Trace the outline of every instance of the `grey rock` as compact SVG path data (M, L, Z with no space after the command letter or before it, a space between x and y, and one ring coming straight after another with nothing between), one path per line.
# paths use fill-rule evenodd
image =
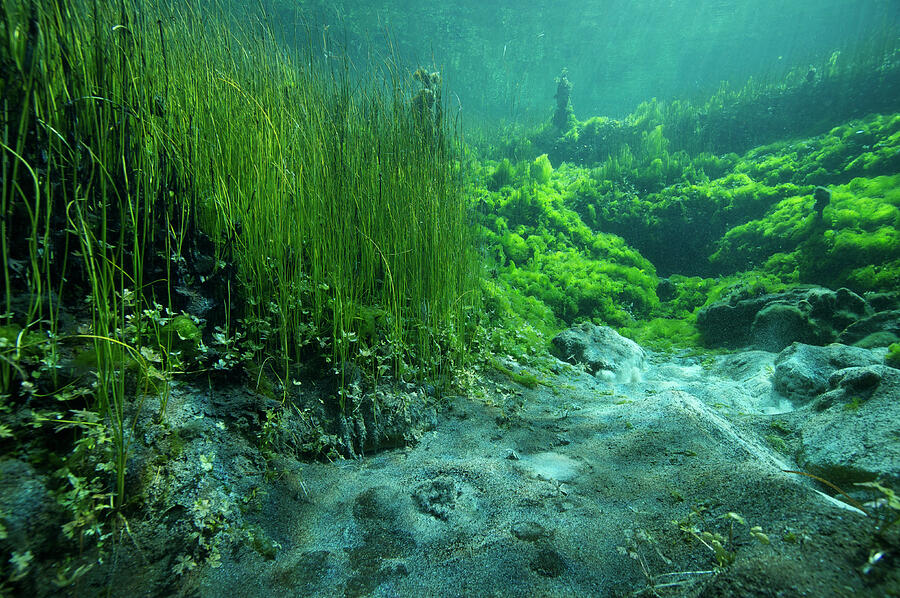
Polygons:
M829 390L811 404L813 415L800 425L801 446L797 456L798 463L806 470L840 486L851 487L853 483L881 479L894 488L900 483L900 443L896 438L900 418L900 371L883 365L847 368L834 372L829 379Z
M661 278L657 286L657 295L661 302L672 301L677 295L677 287L669 278Z
M882 379L880 372L875 369L863 367L852 367L834 372L829 378L829 388L833 389L838 388L842 389L847 392L864 393L868 393L872 391L881 383Z
M511 528L511 533L517 538L524 541L533 542L547 535L545 528L539 523L532 521L522 521L514 524Z
M851 324L839 335L838 341L844 344L859 344L864 340L876 334L881 335L885 344L880 346L886 346L900 337L900 309L890 311L883 311L862 319Z
M646 367L646 354L635 342L620 335L613 329L605 326L599 326L586 322L562 332L552 339L552 353L562 360L574 364L581 363L585 364L589 372L604 380L618 383L640 381L641 373Z
M855 322L873 315L873 310L862 297L844 287L835 291L818 286L800 286L784 292L754 296L743 290L737 290L723 300L699 310L697 324L707 343L717 346L736 347L752 345L764 350L779 351L795 341L811 344L826 344L835 341L846 328Z
M876 352L861 348L835 344L822 347L799 343L794 343L779 354L775 360L775 369L773 379L773 387L778 393L795 402L804 403L809 401L827 390L827 381L835 371L850 367L861 367L879 364L882 360Z
M697 325L707 344L715 346L738 347L747 346L749 342L749 331L756 314L765 305L765 301L747 300L736 300L733 296L722 301L716 302L699 310L697 318Z
M44 476L40 475L30 464L18 459L1 459L0 464L0 519L6 530L7 537L0 545L5 550L23 553L29 550L36 554L46 549L51 535L57 532L60 524L58 511L55 501L47 489Z
M795 410L795 405L773 389L774 361L777 355L770 352L751 350L724 355L714 358L713 363L701 371L696 382L681 387L711 404L728 405L732 410L748 413L779 413ZM679 377L677 370L666 384L671 387L673 381Z
M758 376L766 370L771 370L774 357L771 352L751 350L723 355L715 361L714 370L716 374L727 377L731 379L744 381Z

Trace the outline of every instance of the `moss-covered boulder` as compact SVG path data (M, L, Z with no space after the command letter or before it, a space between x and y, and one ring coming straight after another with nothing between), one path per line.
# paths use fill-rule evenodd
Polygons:
M873 179L857 178L846 184L832 187L830 203L820 213L816 210L814 194L788 197L778 202L761 217L732 228L724 235L710 260L726 271L745 269L747 264L763 264L763 270L786 270L785 264L790 263L799 281L833 287L846 286L859 292L895 289L900 282L900 175L874 177Z

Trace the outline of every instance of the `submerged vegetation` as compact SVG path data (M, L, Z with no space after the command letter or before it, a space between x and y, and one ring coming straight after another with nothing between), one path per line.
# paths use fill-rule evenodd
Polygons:
M0 443L33 462L54 461L56 491L73 518L68 537L103 539L98 523L107 507L121 507L129 497L125 482L134 422L148 392L165 394L173 376L201 376L248 381L286 398L300 363L317 364L317 376L334 378L333 411L353 409L345 389L362 374L367 385L390 380L450 382L452 367L462 364L477 297L475 254L455 131L442 114L438 74L425 86L391 64L364 73L312 51L291 53L278 46L263 13L241 24L224 10L190 4L175 9L159 3L3 0L0 15L0 164L2 171L0 238L4 274L0 329ZM166 420L165 399L156 417Z
M524 313L541 313L544 330L557 330L581 318L596 319L657 348L698 345L702 339L692 324L698 310L738 287L752 288L755 294L778 291L795 284L817 284L832 288L846 287L858 293L894 291L900 283L900 197L897 192L900 163L900 115L865 112L893 108L900 77L897 50L848 57L837 53L818 69L794 70L781 82L764 86L752 81L736 92L724 87L705 103L648 101L621 121L598 116L581 122L572 116L567 94L547 123L505 145L506 158L486 164L479 173L481 221L500 280L539 305L516 302ZM878 89L861 97L837 93L841 89ZM819 95L840 98L823 107L814 102ZM768 102L779 109L756 114ZM808 109L783 112L784 107L806 105ZM564 110L570 118L557 118Z
M561 329L587 321L609 326L659 352L705 348L696 324L699 310L729 296L754 296L809 284L886 296L895 303L900 280L900 55L895 51L856 59L837 53L815 68L791 71L782 82L722 89L707 101L644 102L624 119L576 119L567 71L556 80L556 107L547 122L487 153L468 146L444 106L448 98L440 72L407 69L393 60L359 66L341 57L331 33L309 30L306 50L287 50L274 22L288 14L283 2L273 20L262 3L237 17L230 8L136 0L0 0L0 253L4 270L0 330L0 477L48 471L46 487L63 514L68 553L35 556L0 504L0 546L12 556L0 564L0 595L25 588L34 559L51 561L58 587L75 584L129 528L126 515L140 508L148 469L133 459L138 418L151 402L169 460L182 456L187 441L165 421L175 381L250 387L260 404L254 439L267 459L280 441L302 456L335 458L363 453L366 421L391 410L405 416L451 389L473 384L475 362L532 391L550 383L521 365L544 366L549 342ZM196 497L192 548L177 556L176 576L219 560L218 538L229 529L236 502L230 495L217 505ZM272 559L278 544L249 528L239 530L256 551ZM730 541L714 536L719 568L734 560ZM884 363L898 366L900 345L889 339ZM205 475L216 466L213 453L200 453L196 463ZM821 110L804 110L823 96L841 98ZM301 387L312 386L313 410L297 398ZM880 94L843 96L837 90L857 86ZM702 542L706 535L685 522L680 529ZM409 392L391 403L384 388ZM786 451L783 438L770 434L769 444Z

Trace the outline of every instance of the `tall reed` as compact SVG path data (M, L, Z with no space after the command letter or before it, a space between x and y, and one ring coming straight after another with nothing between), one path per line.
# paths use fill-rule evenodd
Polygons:
M193 196L199 221L218 239L233 239L239 275L249 295L247 317L256 320L277 316L278 340L262 338L289 358L299 358L304 345L317 337L328 343L338 367L359 352L360 345L372 340L371 321L374 309L394 350L397 368L404 361L435 364L435 336L458 320L457 309L472 303L459 298L474 289L474 257L459 165L441 111L429 108L427 127L412 104L417 90L411 78L384 69L378 79L361 81L345 62L311 48L293 55L278 46L265 24L237 33L230 26L210 33L197 14L185 14L177 31L195 43L178 45L170 54L173 64L200 66L191 72L173 103L175 113L188 116L195 131L185 152L192 156Z
M477 272L456 138L440 107L440 84L436 76L425 102L423 84L395 65L370 65L363 72L317 47L297 51L278 44L263 13L239 22L225 7L202 2L171 3L148 0L1 0L0 65L2 204L0 239L4 273L0 326L6 331L39 332L54 364L61 336L92 344L96 362L94 401L113 437L117 502L122 502L131 426L151 383L164 392L178 365L168 324L180 304L177 285L194 284L188 247L202 233L216 244L216 272L232 272L226 292L208 299L223 302L226 318L206 323L224 343L241 337L239 360L283 363L285 384L293 363L323 353L342 380L350 369L407 380L445 378L464 357L469 316L476 302ZM0 393L16 392L16 377L25 378L16 347L0 347ZM61 309L77 314L87 296L91 316L89 331L59 330ZM346 407L343 393L333 399Z

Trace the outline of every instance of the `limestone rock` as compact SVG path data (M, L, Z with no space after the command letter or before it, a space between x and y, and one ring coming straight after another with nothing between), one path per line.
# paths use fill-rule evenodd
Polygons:
M794 343L776 357L773 384L775 390L790 400L801 403L807 402L827 390L827 381L834 372L845 368L875 365L882 361L878 353L866 349L835 344L822 347L799 343Z
M623 383L639 381L646 364L646 354L635 342L620 335L613 329L605 326L597 326L591 323L585 322L579 326L571 328L558 334L552 341L552 351L559 358L573 364L581 363L585 364L589 372L601 379L612 382Z
M856 482L872 481L878 477L894 488L900 483L900 444L897 440L897 423L900 419L900 371L880 364L864 367L854 367L838 370L829 377L829 390L817 398L811 406L815 414L804 422L800 429L801 445L797 462L808 472L824 477L836 484L849 487Z

